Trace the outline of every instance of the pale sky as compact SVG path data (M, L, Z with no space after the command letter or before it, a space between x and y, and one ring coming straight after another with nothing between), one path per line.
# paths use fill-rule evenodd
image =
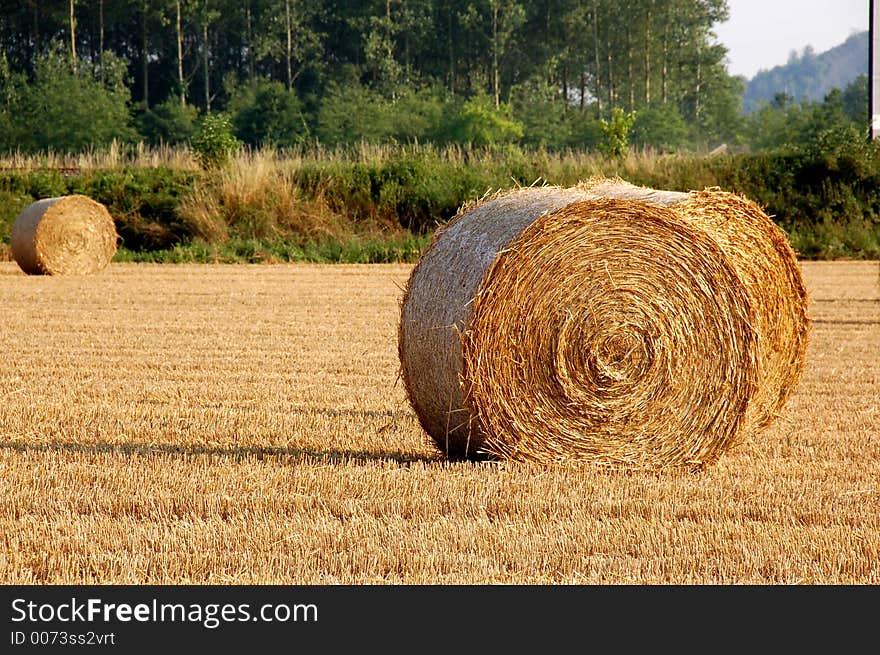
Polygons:
M728 0L730 19L714 28L720 42L728 48L728 69L732 75L744 75L748 80L761 69L768 69L786 63L792 50L801 53L806 45L812 45L817 54L840 44L853 33L868 30L870 0Z

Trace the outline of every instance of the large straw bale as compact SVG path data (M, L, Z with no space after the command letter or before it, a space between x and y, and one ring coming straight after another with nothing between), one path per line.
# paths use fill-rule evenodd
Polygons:
M660 204L591 195L587 188L530 187L503 194L465 209L435 237L412 272L402 302L398 344L403 380L419 421L438 447L450 457L491 457L543 461L585 460L616 468L697 468L713 463L746 429L746 412L758 388L757 339L749 295L727 255L705 230Z
M80 275L96 273L106 267L116 252L118 239L113 218L102 204L84 195L70 195L39 200L26 207L15 220L11 232L11 246L13 257L25 273L32 275Z

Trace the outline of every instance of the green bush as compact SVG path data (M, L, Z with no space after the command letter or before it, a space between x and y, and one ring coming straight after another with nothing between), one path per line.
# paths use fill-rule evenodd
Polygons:
M194 134L198 120L198 109L188 104L182 104L179 96L171 96L160 104L142 113L138 118L138 132L152 145L174 145L188 142Z
M8 242L11 225L22 209L36 200L70 194L84 194L105 205L113 217L124 246L136 250L147 250L167 248L187 240L191 237L179 214L180 200L192 186L196 175L191 172L162 167L152 168L133 168L106 170L87 170L76 176L64 177L59 171L45 170L23 171L8 171L0 173L0 241Z
M638 111L632 124L632 144L643 148L647 147L662 151L676 151L687 146L690 135L688 127L677 108L672 104L646 108Z
M459 143L480 147L516 142L524 136L524 129L522 123L515 119L510 105L502 103L499 107L495 107L491 98L486 93L479 93L465 102L452 126L451 132L452 140Z
M241 85L231 85L229 102L227 108L237 137L246 144L253 147L268 146L289 147L301 142L308 136L308 129L301 104L296 94L277 81L258 78Z
M599 123L602 134L602 139L599 148L607 157L622 157L629 149L630 134L636 118L635 112L625 112L619 107L614 107L608 119L600 119Z
M232 122L228 115L221 113L214 113L206 115L202 118L192 139L192 147L194 155L202 167L207 169L221 167L229 162L232 156L241 147L241 142L235 137Z

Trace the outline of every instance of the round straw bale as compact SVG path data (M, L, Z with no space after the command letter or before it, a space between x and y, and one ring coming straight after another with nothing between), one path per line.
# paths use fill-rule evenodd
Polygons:
M753 323L758 335L759 388L749 411L748 423L751 431L760 430L772 423L797 386L805 366L810 322L807 315L808 299L795 254L785 234L757 204L736 194L715 189L686 193L663 191L635 186L619 179L592 178L579 187L591 196L638 200L671 208L682 217L706 231L718 244L727 256L748 291L753 312Z
M105 207L87 196L79 195L70 195L36 201L24 209L14 222L11 232L11 246L13 257L26 274L73 275L92 274L105 268L116 252L118 238L113 219Z
M712 463L741 435L747 408L757 388L756 339L747 292L724 253L709 235L666 208L637 201L588 197L583 188L537 187L507 193L465 210L436 236L412 272L402 300L398 345L404 384L422 427L450 458L496 457L539 461L585 460L615 468L698 468Z

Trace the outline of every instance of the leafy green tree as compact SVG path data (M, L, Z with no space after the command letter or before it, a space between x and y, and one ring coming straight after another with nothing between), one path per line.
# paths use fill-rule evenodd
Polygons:
M194 134L198 121L198 108L188 104L182 104L179 97L172 95L162 102L150 109L140 114L137 121L139 133L152 145L168 144L172 145L188 142Z
M865 143L868 134L867 125L857 125L847 114L844 102L843 93L840 89L834 88L826 96L822 103L811 103L799 138L801 145L820 153L845 150L851 145L859 147Z
M869 112L869 85L867 75L862 74L846 86L842 91L841 99L844 111L851 121L868 127L870 121Z
M382 97L368 87L354 81L344 85L332 83L324 93L317 117L317 136L321 142L327 144L354 143L360 141L378 142L389 132L390 126Z
M742 96L744 88L742 79L727 75L723 68L717 62L707 67L707 76L704 80L702 91L701 112L696 121L698 141L712 148L722 143L737 144L741 142L745 123L742 111Z
M523 124L523 143L527 145L551 148L563 148L571 142L571 123L569 114L574 113L569 111L564 102L560 102L559 91L548 83L546 79L538 78L514 87L511 92L511 104L514 109L514 115Z
M464 144L470 144L476 146L491 146L507 143L516 142L524 136L524 129L522 123L515 119L512 114L512 108L508 103L502 103L496 107L493 98L484 93L479 93L465 102L452 125L451 135L454 141Z
M671 104L640 109L637 113L632 125L632 141L635 146L652 148L663 151L675 151L684 147L690 139L690 130L677 108Z
M393 101L371 87L350 81L347 85L334 84L327 90L317 116L317 137L324 144L349 144L363 141L376 143L391 140L399 142L428 141L437 142L455 140L450 124L455 122L456 109L447 93L438 86L403 90Z
M390 136L399 142L428 141L442 141L448 118L454 111L453 99L442 87L435 85L428 87L406 90L401 93L394 103L389 103L388 110L392 126Z
M257 77L241 85L232 85L227 110L231 116L237 137L247 145L256 146L273 146L288 147L302 141L309 133L301 103L296 94L280 82Z
M469 2L465 10L459 17L463 26L480 49L478 62L472 62L473 68L483 68L482 73L471 77L486 80L486 85L473 89L480 92L486 91L492 94L495 109L501 109L502 90L507 64L512 55L518 29L526 22L526 14L521 4L513 0L481 0L477 2Z
M749 145L756 150L775 150L802 151L820 155L827 153L863 149L867 141L868 126L866 121L853 120L849 111L847 94L838 89L832 89L821 103L804 100L796 104L788 94L778 93L772 102L761 106L759 110L749 115L748 120Z
M182 139L189 129L188 104L232 114L237 129L249 143L291 143L309 133L326 142L350 142L357 139L516 141L535 147L588 147L600 137L598 117L608 120L614 107L636 112L670 106L684 118L692 141L702 146L744 134L739 112L740 89L724 68L725 51L712 30L729 13L727 0L467 0L147 0L54 1L8 2L0 20L0 37L9 66L4 115L7 126L0 139L33 142L32 136L10 137L17 119L10 103L35 82L37 65L47 44L56 43L67 60L72 49L78 54L77 76L109 50L129 68L124 83L140 113L137 126L151 140ZM290 95L282 95L275 86L257 96L243 90L268 80L281 84ZM172 96L181 103L177 115L163 102ZM490 112L477 100L466 106L469 97L488 96ZM71 147L68 137L61 135L56 147ZM130 119L122 117L115 124L124 132ZM234 78L241 81L238 89L221 82ZM113 81L95 78L114 91Z
M33 80L28 83L23 76L9 76L4 95L4 113L8 116L9 124L5 147L30 152L50 149L67 152L75 152L90 148L107 146L114 141L130 142L136 140L137 134L132 126L129 108L130 96L126 83L124 62L106 53L98 65L81 59L76 72L71 69L68 54L54 50L36 60Z
M275 73L277 63L278 73L271 76L283 81L290 92L298 87L298 82L306 71L320 69L323 65L322 49L326 35L315 22L323 15L322 3L315 0L262 0L248 5L249 11L258 10L256 21L250 17L246 28L249 35L249 49L253 57L264 64L265 71L257 74L264 76L268 73Z
M377 88L390 98L395 98L404 75L403 67L395 55L395 43L402 26L392 11L392 0L383 0L384 7L380 15L370 16L368 23L368 28L364 34L364 51L366 62L366 67L370 72Z
M772 102L763 104L758 110L748 115L745 129L748 145L754 150L769 150L784 147L794 147L800 139L800 133L805 120L805 111L808 103L795 103L793 98L789 95L781 92L776 94Z

